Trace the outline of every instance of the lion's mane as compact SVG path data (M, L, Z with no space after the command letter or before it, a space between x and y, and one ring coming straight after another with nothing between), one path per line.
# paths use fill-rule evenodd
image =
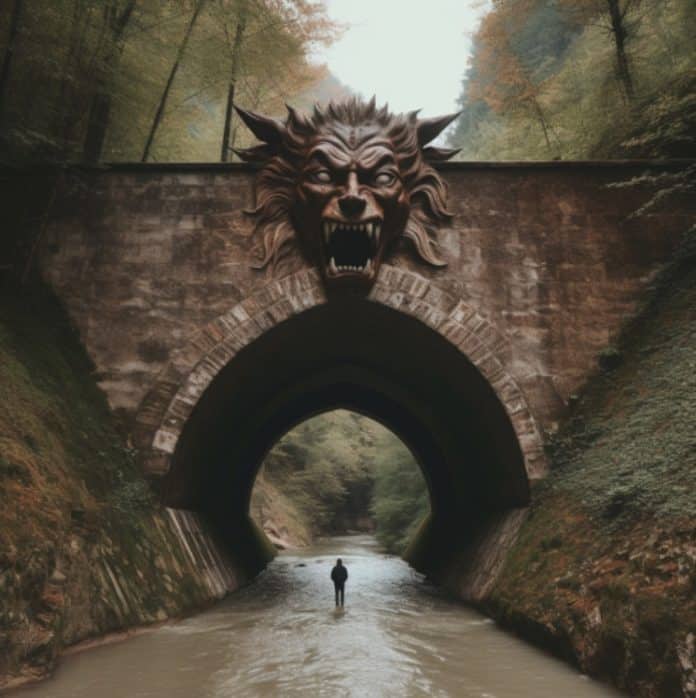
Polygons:
M436 232L439 225L450 220L452 216L446 207L447 186L431 164L449 159L456 151L424 145L443 128L423 129L416 112L400 115L391 114L386 106L377 109L374 98L367 103L355 97L342 102L331 102L324 108L316 106L310 115L302 115L289 106L285 123L264 117L267 127L251 126L248 112L239 111L241 116L263 143L237 152L241 159L261 166L257 179L257 206L249 212L256 217L255 231L260 237L258 245L259 261L255 268L274 267L295 242L295 233L290 215L301 165L306 155L309 143L321 134L330 134L345 141L351 127L373 126L394 143L394 151L405 187L410 195L411 206L404 236L413 243L418 254L425 262L437 267L447 265L438 254Z

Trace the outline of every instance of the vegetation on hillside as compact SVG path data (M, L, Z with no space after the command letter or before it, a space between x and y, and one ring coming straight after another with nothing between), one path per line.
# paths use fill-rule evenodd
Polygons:
M265 529L280 538L287 537L291 542L303 543L315 536L347 532L351 530L374 531L381 544L390 552L402 552L416 528L429 511L427 487L419 467L410 452L394 434L374 421L353 412L337 410L307 420L286 434L267 455L257 480L252 498L251 513Z
M696 244L688 238L670 266L663 272L649 301L615 347L598 357L600 372L575 401L572 415L550 445L551 476L536 485L529 516L487 605L499 619L577 663L585 672L610 679L633 696L692 695L696 617L696 561L693 544L696 537L696 371Z
M178 0L172 3L155 0L9 0L0 4L0 140L4 162L51 161L212 161L233 159L233 148L248 145L250 136L242 129L232 109L234 105L280 114L284 101L301 101L310 85L329 95L344 89L329 77L325 67L309 64L308 54L314 45L332 42L338 29L329 20L323 3L312 0Z
M165 512L154 502L134 452L130 449L94 379L92 365L59 302L43 288L0 295L0 533L0 692L9 683L46 675L52 669L63 646L124 627L157 621L212 600L210 590L188 557Z
M371 508L376 524L376 537L385 549L391 552L403 553L415 534L418 528L430 511L430 501L427 487L420 468L404 445L389 434L382 442L380 451L375 461L374 485Z
M619 157L692 157L696 155L696 54L693 43L693 28L696 24L696 3L688 0L494 0L491 11L485 16L474 38L474 48L459 97L462 114L450 136L451 145L461 148L461 158L469 160L614 158Z
M54 298L45 291L35 291L18 297L0 296L0 497L4 503L0 510L0 549L5 550L35 540L57 541L63 528L75 520L92 521L107 516L116 516L122 525L138 530L140 516L151 504L149 488L142 479L133 452L126 448L114 425L105 399L95 386L91 376L92 367L66 317ZM71 503L67 510L52 504L59 501ZM32 511L32 516L19 525L25 511ZM72 409L65 411L65 403L70 403Z

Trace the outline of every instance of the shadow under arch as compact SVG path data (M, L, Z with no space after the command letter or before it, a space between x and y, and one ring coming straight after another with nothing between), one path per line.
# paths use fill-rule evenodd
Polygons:
M358 298L342 298L309 309L273 326L242 349L220 370L201 395L185 423L171 458L170 465L160 484L165 505L196 510L210 520L233 557L247 575L259 571L270 558L268 543L248 518L249 500L256 474L268 449L292 426L317 413L341 407L365 414L387 426L412 450L423 471L430 490L432 513L407 557L416 567L436 577L477 533L492 514L524 506L529 500L529 487L523 454L510 418L490 384L464 354L441 335L417 319L383 305Z

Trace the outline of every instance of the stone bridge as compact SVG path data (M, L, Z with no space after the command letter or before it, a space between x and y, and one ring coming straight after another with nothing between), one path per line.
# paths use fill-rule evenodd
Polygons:
M384 423L409 445L422 467L430 488L433 513L411 555L422 568L443 569L455 540L472 553L487 534L500 542L510 513L524 508L533 494L532 482L546 473L544 444L624 323L634 313L647 284L670 255L686 225L687 212L660 211L644 218L628 218L645 199L647 191L607 188L610 183L669 166L656 163L551 163L517 164L450 164L441 166L455 218L439 235L448 266L440 271L422 266L404 249L389 257L368 297L326 298L317 272L298 255L288 257L273 273L252 270L253 226L244 211L254 203L254 170L240 165L120 166L80 173L80 187L65 179L38 254L42 273L66 305L93 360L110 404L127 418L151 476L167 506L196 511L208 518L239 563L257 569L265 559L247 513L255 474L267 450L290 427L316 413L338 407L353 409Z

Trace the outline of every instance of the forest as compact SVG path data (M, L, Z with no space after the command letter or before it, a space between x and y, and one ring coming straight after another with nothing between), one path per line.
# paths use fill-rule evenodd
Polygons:
M6 164L34 162L165 161L229 161L251 138L233 113L236 105L272 114L283 114L285 102L301 109L352 93L356 87L341 84L325 65L317 63L312 53L335 42L346 28L330 18L325 3L314 0L8 0L0 5L0 160ZM461 63L460 117L447 135L462 160L492 160L687 157L695 155L696 53L693 44L696 4L688 0L493 0L473 36L471 55L452 56ZM414 84L414 107L420 101Z
M252 516L261 527L292 545L306 544L316 537L351 532L373 532L385 550L401 554L430 510L428 490L420 468L408 448L391 431L367 417L344 410L336 410L309 419L288 432L270 451L257 478L252 498Z
M329 99L345 90L323 67L309 63L308 56L313 47L331 42L341 29L328 19L324 5L308 0L11 0L0 4L0 150L6 163L42 162L161 161L229 161L235 147L245 146L250 138L239 127L233 111L234 104L275 114L288 99L301 106L311 90L312 99Z
M493 0L490 12L485 15L473 38L473 51L463 79L459 102L462 114L449 136L450 144L461 149L459 157L465 160L525 160L690 157L696 155L696 51L694 44L696 2L688 0Z

